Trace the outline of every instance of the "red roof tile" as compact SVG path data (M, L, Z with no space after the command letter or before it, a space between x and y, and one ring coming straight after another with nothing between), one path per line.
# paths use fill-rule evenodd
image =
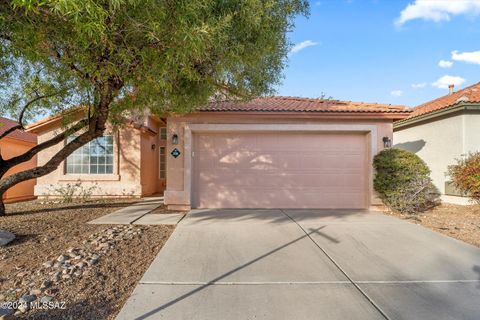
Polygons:
M474 103L480 103L480 82L473 85L453 93L422 104L414 108L412 113L408 118L413 118L422 115L435 111L447 108L463 102Z
M271 96L273 97L261 97L255 98L247 102L232 101L212 102L207 106L199 109L200 111L245 112L326 112L364 113L404 113L409 111L405 106L384 104L344 101L334 100L291 97Z
M37 141L37 137L35 134L21 130L17 129L5 137L8 137L24 141L36 143ZM18 123L12 120L2 117L0 117L0 134L1 134L10 128L11 128L17 125Z

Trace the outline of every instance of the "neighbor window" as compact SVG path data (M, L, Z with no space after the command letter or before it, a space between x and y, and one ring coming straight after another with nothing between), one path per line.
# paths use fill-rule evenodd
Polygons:
M106 135L93 140L75 151L66 159L66 174L113 174L113 136L109 135ZM68 137L67 142L71 141L76 137Z
M161 179L165 179L166 175L166 156L165 152L166 148L164 147L160 147L159 150L160 154L159 155L159 178Z

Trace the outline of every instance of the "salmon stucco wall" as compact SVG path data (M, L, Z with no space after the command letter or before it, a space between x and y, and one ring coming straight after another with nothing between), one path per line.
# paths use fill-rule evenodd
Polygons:
M181 209L188 210L191 206L191 182L188 178L192 170L190 161L186 161L185 157L191 157L191 154L186 153L191 152L190 145L186 149L185 138L186 128L193 124L203 124L224 125L227 132L229 125L234 126L240 124L248 124L257 126L260 128L264 125L277 125L278 131L282 131L285 125L324 125L333 128L336 126L345 128L358 126L374 128L375 137L373 138L376 142L374 147L370 144L369 158L373 157L373 152L378 152L383 149L383 144L382 137L387 136L392 140L393 128L392 120L387 119L383 120L335 119L326 119L310 117L281 116L275 115L254 116L246 114L236 115L208 113L202 114L193 114L181 117L171 117L167 119L167 130L168 134L167 145L167 188L165 192L165 203L172 209ZM370 183L370 205L375 205L380 203L374 192ZM175 158L169 153L175 148L181 152L179 157ZM174 133L178 135L178 144L173 145L171 137ZM368 170L371 170L371 161L369 161Z
M106 134L112 134L114 138L113 151L114 149L114 168L112 174L66 174L64 161L55 171L47 175L38 178L35 188L35 195L41 198L58 195L57 189L68 184L73 184L79 181L82 183L82 189L92 191L92 197L138 197L142 196L141 174L141 131L128 126L117 130L107 129ZM38 164L41 165L45 163L57 152L63 147L62 143L38 153ZM40 143L53 137L60 129L57 127L51 127L38 134L38 142Z
M165 181L160 179L159 172L159 148L165 145L165 141L160 140L160 130L161 126L159 122L148 116L145 126L150 130L143 130L141 136L141 180L143 195L150 195L163 192Z
M34 188L36 181L34 178L20 183L9 189L7 191L3 196L4 200L6 203L30 199L34 198ZM0 148L2 152L2 156L6 159L9 159L15 156L22 154L32 148L36 144L29 142L5 137L0 142ZM37 158L36 156L31 159L16 166L7 171L6 176L8 176L14 173L30 169L36 167L37 163Z

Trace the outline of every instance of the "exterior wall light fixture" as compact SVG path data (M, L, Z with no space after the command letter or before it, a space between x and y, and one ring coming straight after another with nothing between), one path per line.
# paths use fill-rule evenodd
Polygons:
M173 134L172 137L172 143L173 145L177 145L178 143L178 136L177 134Z
M383 140L384 148L391 148L392 146L392 141L388 136L384 136L382 140Z

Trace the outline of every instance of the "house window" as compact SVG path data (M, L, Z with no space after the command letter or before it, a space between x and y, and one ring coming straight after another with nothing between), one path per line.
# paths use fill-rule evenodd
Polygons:
M162 127L161 129L160 127L160 139L163 140L167 140L167 132L166 127Z
M159 150L160 153L159 158L159 178L161 179L165 179L166 177L166 156L165 152L166 148L164 147L160 147Z
M74 151L66 160L66 174L113 174L113 136L107 135L95 139ZM76 137L68 137L67 142L71 141Z

